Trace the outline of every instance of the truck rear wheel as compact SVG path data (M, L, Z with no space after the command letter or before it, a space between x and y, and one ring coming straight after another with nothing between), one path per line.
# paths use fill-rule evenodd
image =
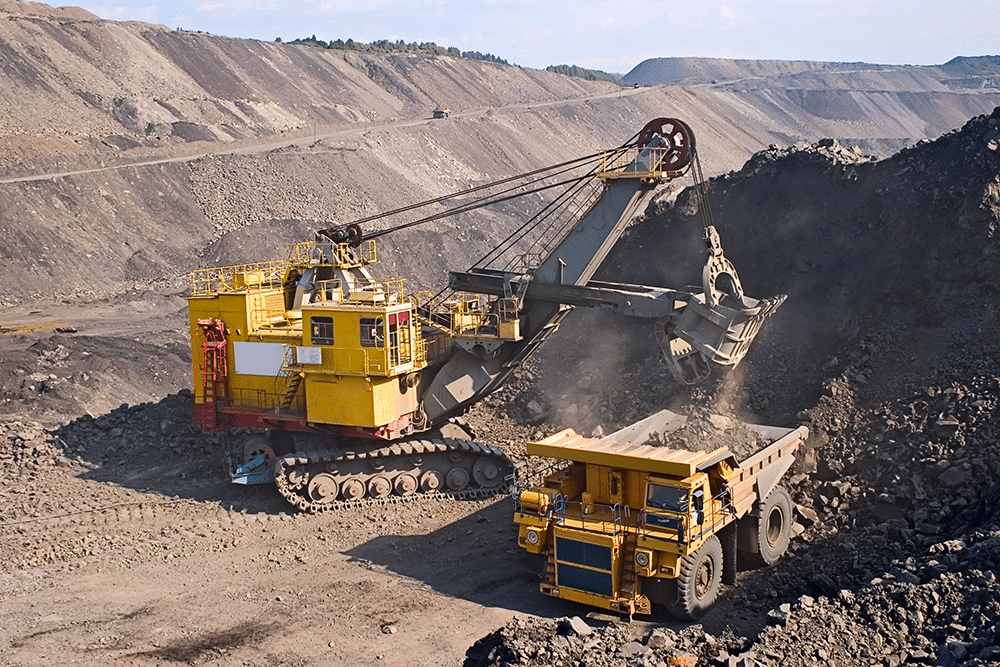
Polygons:
M721 582L723 563L723 553L721 543L714 534L696 551L682 558L677 581L677 605L668 605L668 611L676 617L687 620L694 620L704 615L716 600Z
M772 565L782 556L789 546L792 523L792 501L787 491L779 486L774 488L761 505L758 516L749 518L746 528L755 547L755 552L743 552L751 564L758 567Z

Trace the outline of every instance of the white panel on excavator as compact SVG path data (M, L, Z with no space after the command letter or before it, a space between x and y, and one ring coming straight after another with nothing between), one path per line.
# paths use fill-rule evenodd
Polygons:
M236 375L257 375L273 377L282 374L282 368L285 361L286 347L279 343L234 342L235 371ZM291 364L291 358L287 360ZM287 352L290 355L290 348Z

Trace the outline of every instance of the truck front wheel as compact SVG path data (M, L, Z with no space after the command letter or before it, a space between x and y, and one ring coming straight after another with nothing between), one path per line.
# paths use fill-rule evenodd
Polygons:
M723 562L723 553L721 544L717 537L713 535L696 551L682 558L677 581L677 593L678 601L676 605L669 605L668 609L672 615L685 620L694 620L704 615L716 600L721 582Z

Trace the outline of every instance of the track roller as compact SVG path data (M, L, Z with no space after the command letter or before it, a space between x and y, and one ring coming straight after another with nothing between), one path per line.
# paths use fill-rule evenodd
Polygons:
M459 498L483 498L506 492L506 481L514 468L511 462L501 451L491 446L466 440L442 438L433 440L412 440L368 451L335 449L292 453L280 458L275 465L275 481L282 496L299 509L308 512L316 512L359 505L403 502L426 495L444 495Z

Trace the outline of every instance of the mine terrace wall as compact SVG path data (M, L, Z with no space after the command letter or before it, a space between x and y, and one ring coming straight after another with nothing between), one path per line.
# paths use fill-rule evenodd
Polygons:
M774 81L758 78L707 85L625 88L530 69L448 58L377 56L192 33L149 24L103 21L82 10L53 9L41 4L1 2L0 51L7 65L0 83L0 187L2 303L55 298L87 298L121 292L158 281L183 289L176 276L204 264L246 261L269 255L283 242L303 239L318 222L335 224L623 143L652 118L671 115L687 120L695 130L705 172L713 175L737 169L759 149L833 137L881 156L924 138L933 138L1000 104L1000 94L990 89L951 88L920 72L874 76L809 69L796 75L778 67ZM422 242L420 257L386 248L388 267L432 285L443 282L445 269L466 265L496 243L502 229L525 214L518 208L476 215L393 239L396 247ZM442 103L453 109L452 118L432 122L430 111Z

